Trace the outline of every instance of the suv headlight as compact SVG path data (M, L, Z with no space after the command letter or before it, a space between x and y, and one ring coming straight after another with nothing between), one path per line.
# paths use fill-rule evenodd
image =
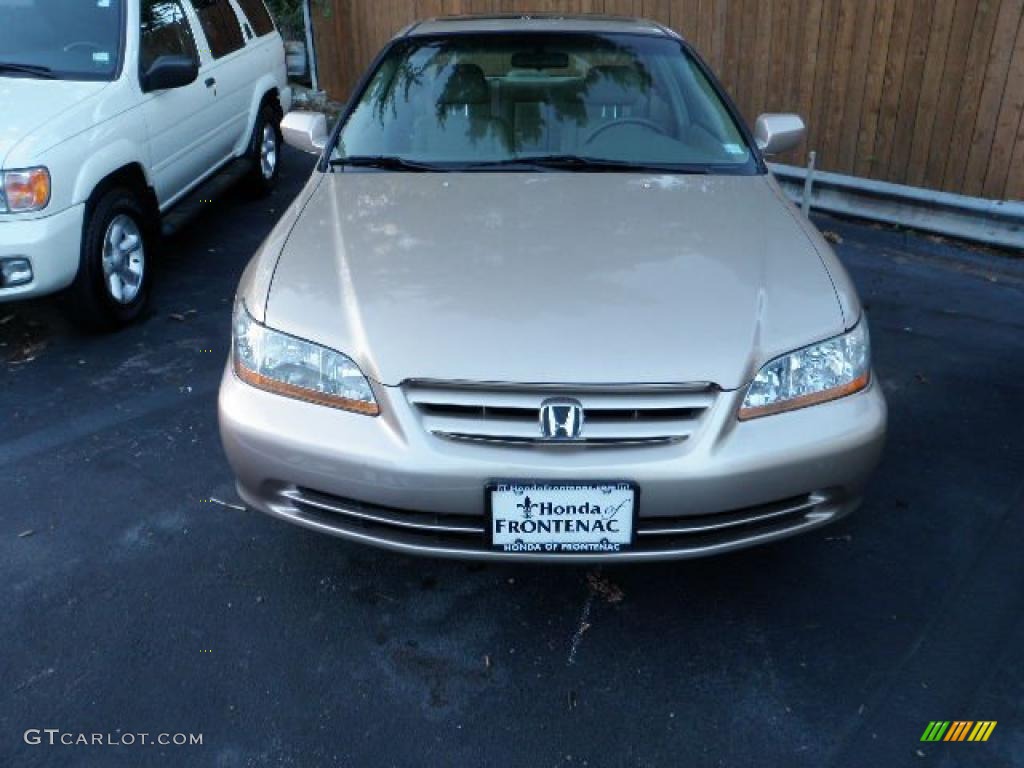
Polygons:
M804 348L779 357L764 365L749 386L739 413L739 420L746 420L797 409L847 396L866 388L870 379L870 345L866 319L862 317L857 326L843 335Z
M380 412L369 383L356 364L343 354L271 329L255 321L249 314L242 300L236 300L233 327L233 365L236 375L243 381L257 388L317 404L374 416Z
M49 204L51 191L51 181L48 169L43 166L24 169L0 172L0 212L20 213L42 210Z

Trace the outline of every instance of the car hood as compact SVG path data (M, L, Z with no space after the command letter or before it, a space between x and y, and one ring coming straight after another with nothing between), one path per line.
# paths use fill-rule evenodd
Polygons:
M572 383L647 383L710 382L728 390L744 385L770 357L843 332L845 320L829 274L816 248L768 177L550 173L425 174L356 172L327 174L309 200L282 250L266 303L267 325L349 354L369 377L390 386L408 379Z
M38 130L49 125L60 115L103 90L109 83L105 82L50 80L22 77L2 76L0 80L0 114L4 115L0 123L0 167L5 167L4 163L15 146L24 141L39 143L38 137L48 137L48 132Z

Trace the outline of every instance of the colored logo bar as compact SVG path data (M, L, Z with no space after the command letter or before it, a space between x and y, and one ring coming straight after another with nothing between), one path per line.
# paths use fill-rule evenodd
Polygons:
M960 742L964 741L981 742L988 740L998 721L930 721L920 739L923 742L952 741Z

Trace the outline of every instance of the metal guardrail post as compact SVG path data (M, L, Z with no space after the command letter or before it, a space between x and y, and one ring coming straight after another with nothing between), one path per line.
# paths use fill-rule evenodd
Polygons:
M319 93L318 68L313 25L310 4L312 0L303 0L302 4L306 39L307 56L312 90Z
M804 216L809 217L813 187L813 181L816 162L816 152L812 150L808 155L808 162L806 175L804 181L801 208Z

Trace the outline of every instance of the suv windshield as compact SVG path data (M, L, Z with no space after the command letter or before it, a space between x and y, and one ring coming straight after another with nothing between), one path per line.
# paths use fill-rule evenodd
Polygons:
M493 169L525 166L563 170L659 170L710 173L754 173L757 169L752 152L718 93L682 45L672 38L623 34L492 34L402 39L384 56L343 128L332 154L332 164L349 164L401 170L425 170L447 167Z
M118 70L123 34L123 0L0 0L0 77L36 77L83 80L111 80Z

